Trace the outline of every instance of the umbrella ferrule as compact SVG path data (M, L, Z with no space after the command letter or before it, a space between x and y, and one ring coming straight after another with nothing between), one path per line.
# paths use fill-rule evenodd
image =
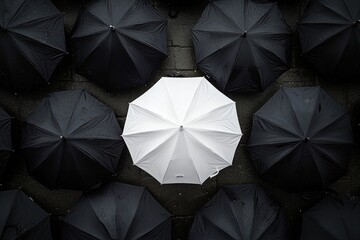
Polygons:
M358 19L358 20L353 22L353 26L355 27L360 23L360 19Z
M247 35L247 31L244 31L243 35L241 36L246 37Z
M111 31L115 31L115 26L113 25L108 26L110 27Z
M184 130L183 125L180 125L179 131L183 131Z
M309 137L305 137L303 140L304 143L306 143L311 139Z

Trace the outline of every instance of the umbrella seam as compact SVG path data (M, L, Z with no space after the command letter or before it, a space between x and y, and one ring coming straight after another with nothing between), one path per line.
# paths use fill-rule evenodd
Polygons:
M66 49L61 49L55 46L46 44L40 41L37 40L39 39L32 38L23 34L18 32L17 29L9 29L9 32L15 35L19 35L27 39L27 40L35 42L39 44L53 49L65 54L66 53ZM63 18L63 17L62 13L61 15L57 15L58 17ZM41 20L45 20L48 18L43 18L45 19L41 19ZM28 23L23 23L26 24ZM20 24L19 26L21 26ZM16 27L18 27L17 25ZM11 37L11 34L10 35Z
M191 136L201 145L207 149L211 151L210 152L214 153L216 156L222 160L224 160L220 162L226 163L229 166L232 164L230 163L224 159L224 158L210 148L205 145L194 136L188 131L186 131L186 129L184 130Z

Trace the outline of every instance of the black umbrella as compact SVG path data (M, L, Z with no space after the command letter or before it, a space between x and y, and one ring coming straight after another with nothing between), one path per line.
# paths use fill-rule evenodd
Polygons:
M121 0L117 1L107 0L99 0L90 2L80 13L74 27L71 42L72 49L74 56L76 69L79 73L110 91L133 87L145 84L159 64L167 55L167 51L166 28L167 22L151 5L150 1L144 0Z
M0 85L15 90L23 89L33 85L43 84L48 82L56 66L66 53L63 14L52 4L50 0L0 0Z
M11 126L11 118L0 106L0 182L5 171L7 162L11 156L12 150Z
M299 21L298 28L303 56L311 63L312 63L319 72L331 80L358 80L360 77L360 63L358 58L360 54L360 1L356 0L311 0Z
M276 239L281 240L287 238L288 223L283 209L280 204L270 197L259 187L254 184L241 184L243 185L226 186L221 188L213 198L203 207L196 213L194 221L189 234L189 240L210 240L214 239L229 240L255 240Z
M353 146L353 137L349 115L343 107L318 87L301 87L297 88L282 88L254 114L252 130L247 146L258 173L268 180L276 183L292 192L319 190L346 174Z
M148 240L152 239L163 240L171 240L171 216L151 195L144 187L135 186L119 183L109 183L101 188L89 193L85 194L69 212L65 218L62 227L62 240L93 240L97 239L106 240Z
M262 91L289 68L289 47L291 39L291 32L284 20L280 11L275 3L261 3L250 0L214 0L209 3L198 22L191 31L192 32L196 61L198 66L203 72L216 81L219 88L225 91L252 92Z
M301 240L360 240L360 230L359 226L360 220L360 204L359 200L340 200L330 196L326 196L320 203L303 213Z
M52 240L50 225L50 218L48 214L20 190L11 190L9 191L4 191L0 192L0 204L1 208L0 215L0 240L18 240L22 239L27 240Z
M37 178L43 184L51 188L87 189L98 183L105 177L113 174L116 170L117 164L124 145L121 135L122 131L112 110L83 90L69 90L71 91L56 92L48 95L25 121L22 139L22 149L26 158L29 172Z

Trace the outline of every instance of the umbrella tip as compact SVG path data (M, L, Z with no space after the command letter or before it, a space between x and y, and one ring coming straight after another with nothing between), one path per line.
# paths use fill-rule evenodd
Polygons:
M353 25L354 27L358 25L359 22L360 24L360 19L358 20L353 22Z
M111 31L115 31L115 26L113 25L108 26L110 27Z
M246 37L247 33L247 31L244 31L243 36L244 37Z
M180 125L180 127L179 131L183 131L183 125Z
M305 137L303 140L304 143L306 143L311 139L309 137Z

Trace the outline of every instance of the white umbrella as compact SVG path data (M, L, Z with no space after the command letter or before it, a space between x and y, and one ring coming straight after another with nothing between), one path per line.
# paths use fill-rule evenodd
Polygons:
M123 133L123 137L132 157L134 164L149 173L162 184L175 183L190 183L201 184L209 177L215 176L220 170L232 164L235 151L242 135L237 115L235 103L216 89L204 77L188 78L173 78L163 77L150 89L137 99L130 103Z

